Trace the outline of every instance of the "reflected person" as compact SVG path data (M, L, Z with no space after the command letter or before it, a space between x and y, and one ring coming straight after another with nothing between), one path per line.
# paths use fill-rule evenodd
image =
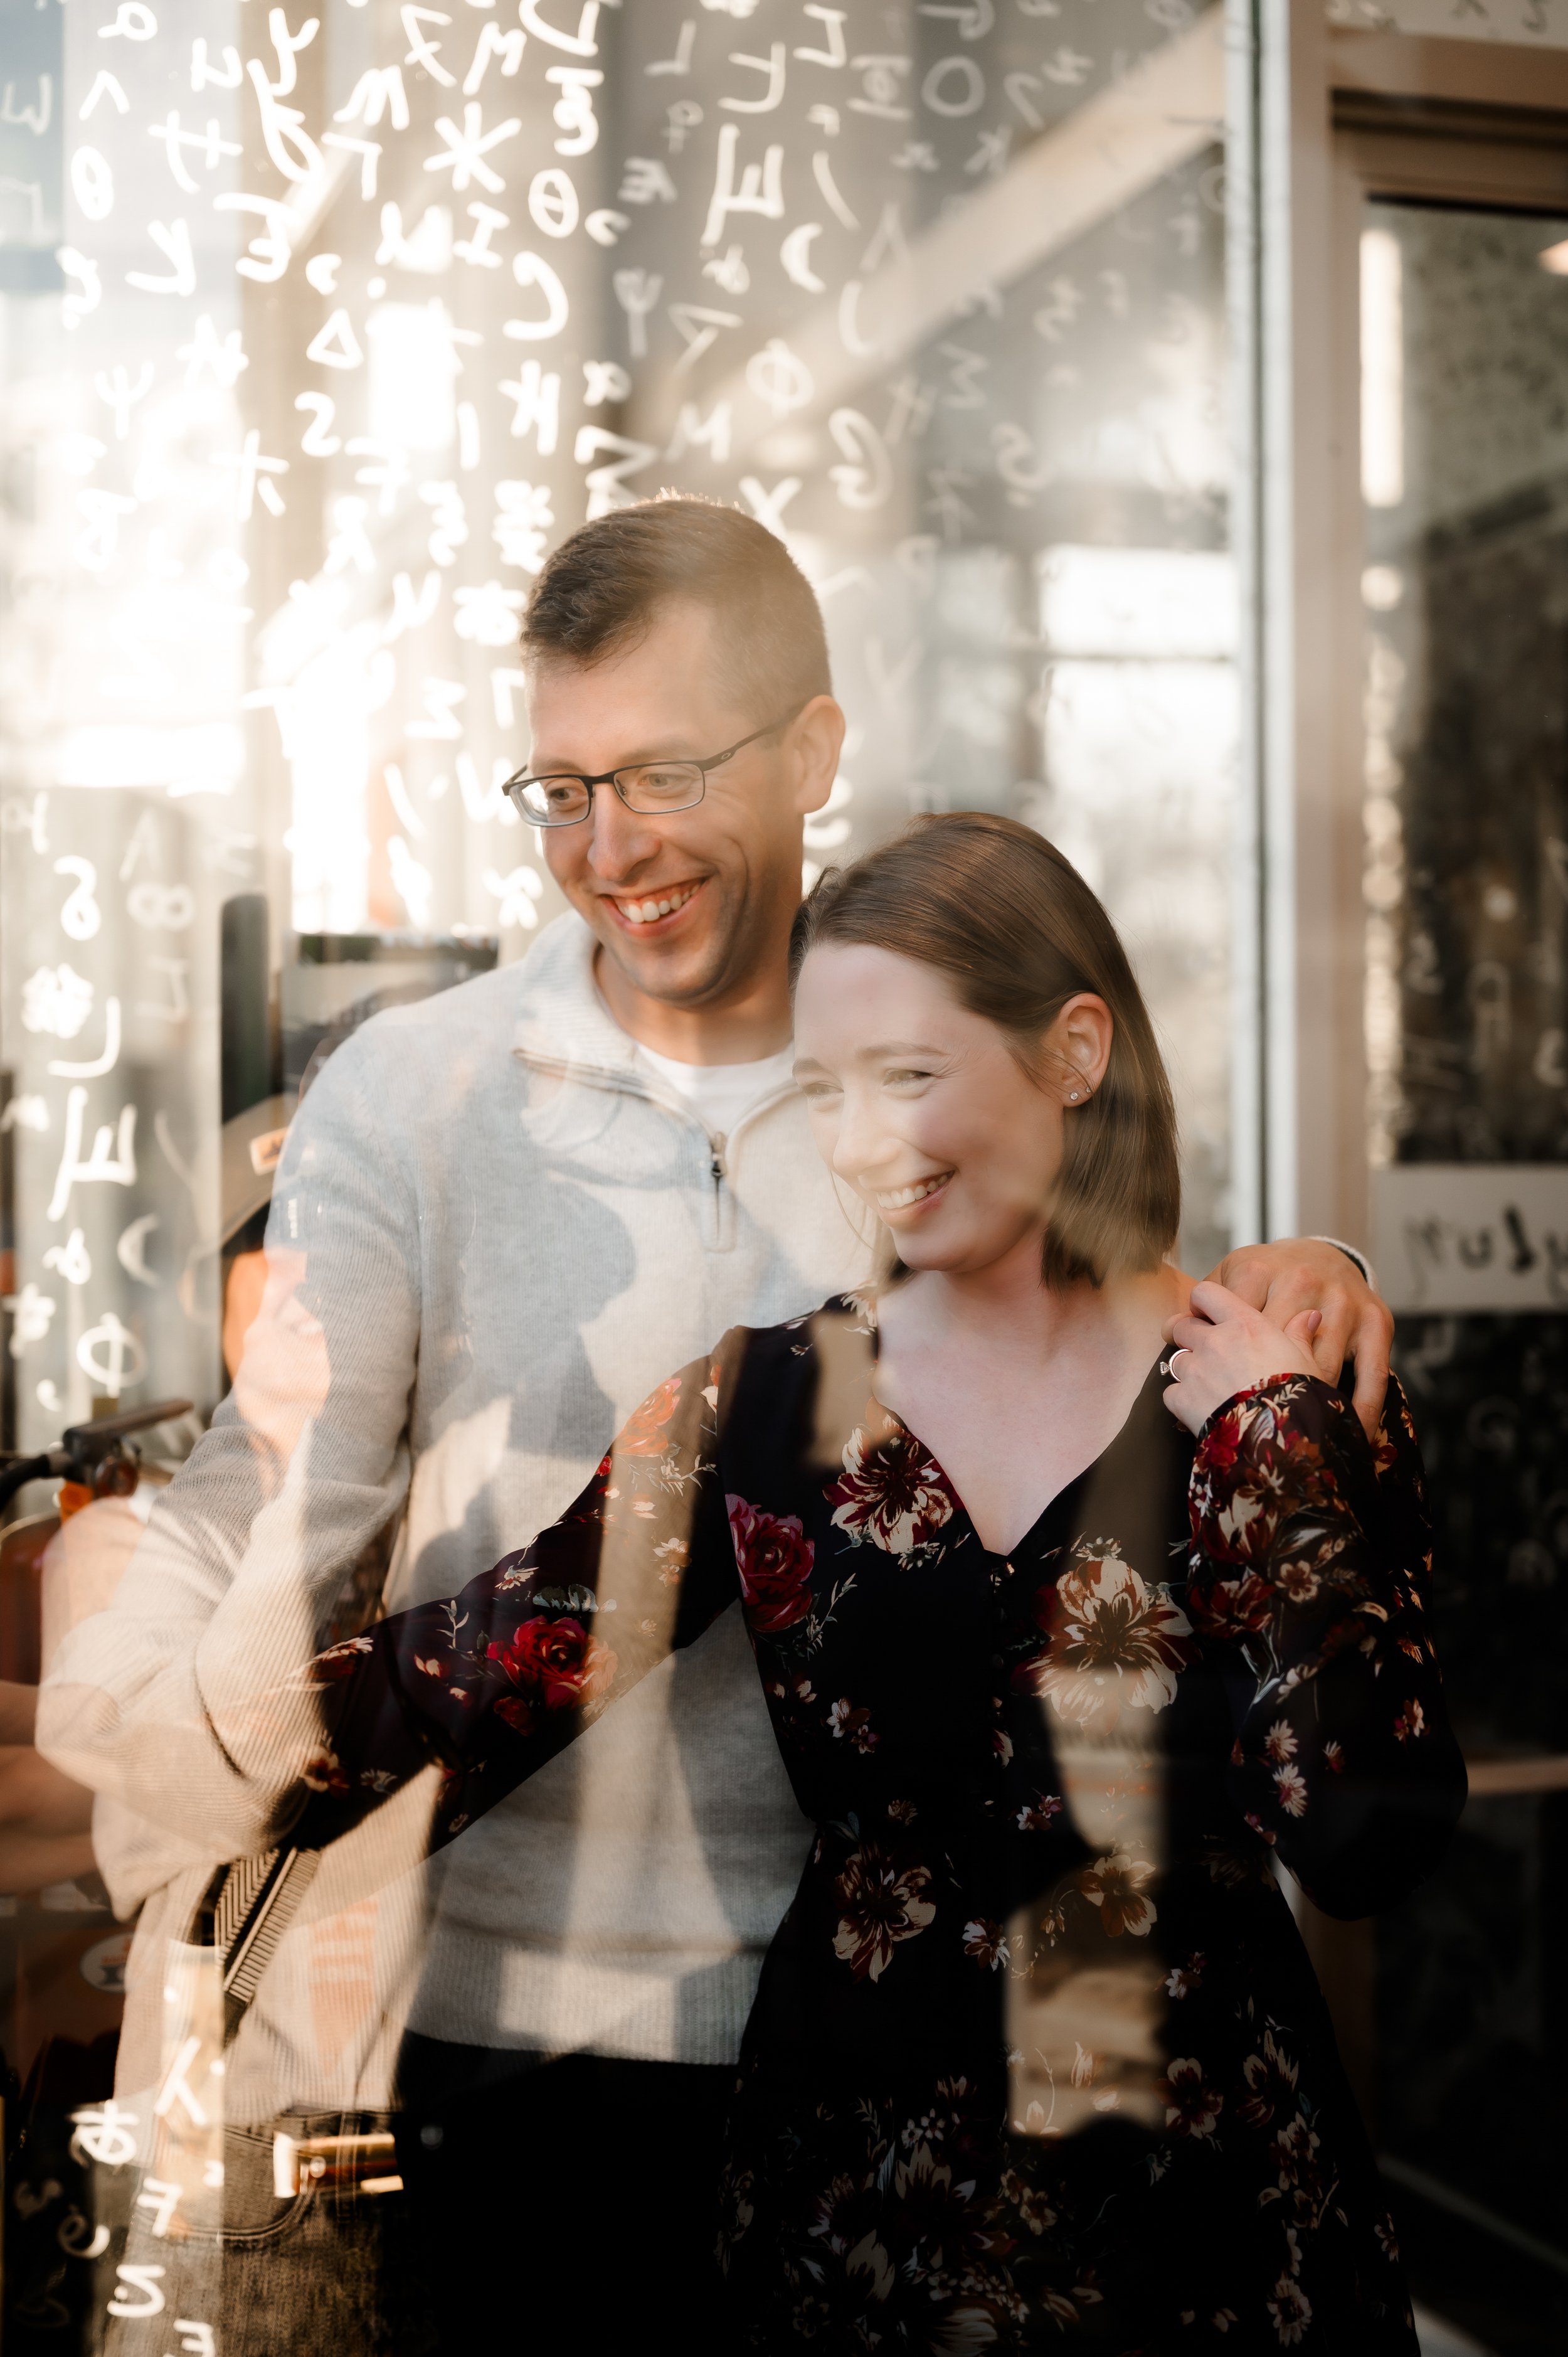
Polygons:
M520 963L368 1024L328 1063L295 1121L274 1193L267 1293L231 1397L163 1500L113 1606L68 1639L42 1696L40 1748L97 1792L97 1852L119 1910L141 1910L120 2078L128 2092L156 2079L162 1942L185 1938L218 1862L267 1850L292 1806L300 1729L272 1690L331 1632L350 1567L379 1532L390 1533L389 1610L447 1595L578 1495L611 1436L663 1373L738 1322L769 1327L862 1280L870 1262L818 1157L791 1074L788 943L800 897L803 822L831 793L843 732L817 601L779 540L728 508L672 499L620 510L572 533L543 567L523 630L532 772L596 780L580 813L547 785L522 793L569 906ZM730 1613L425 1869L434 1773L335 1847L262 1982L227 2073L230 2216L270 2241L231 2255L231 2357L376 2326L371 2212L303 2203L283 2229L272 2196L270 2134L406 2111L411 2196L441 2248L468 2229L503 2247L549 2149L555 2182L596 2186L606 2116L650 2155L593 2305L607 2346L636 2323L644 2287L707 2264L702 2201L762 1956L793 1891L810 1835L767 1730L739 1613ZM1348 1258L1327 1243L1294 1242L1233 1254L1216 1274L1279 1324L1317 1308L1316 1362L1331 1381L1352 1340L1363 1411L1380 1408L1391 1322ZM679 796L627 772L698 763ZM290 2260L309 2287L293 2314L282 2289Z
M1069 2329L1095 2347L1415 2351L1413 2329L1375 2169L1274 1859L1333 1913L1358 1917L1403 1896L1442 1852L1466 1793L1420 1598L1430 1558L1415 1436L1396 1383L1371 1440L1311 1357L1312 1312L1278 1329L1222 1285L1193 1286L1168 1262L1179 1204L1173 1109L1150 1022L1105 912L1054 848L1004 818L934 816L814 889L800 916L795 1065L823 1158L883 1225L885 1280L781 1325L735 1329L649 1396L564 1518L449 1599L397 1615L317 1661L329 1735L301 1835L323 1844L435 1759L446 1773L435 1838L473 1823L741 1600L779 1750L815 1838L761 1973L727 2133L722 2247L736 2348L1045 2349Z

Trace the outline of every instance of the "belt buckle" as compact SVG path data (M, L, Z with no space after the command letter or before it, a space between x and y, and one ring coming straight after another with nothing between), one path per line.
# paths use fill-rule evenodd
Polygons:
M274 2192L279 2200L294 2199L306 2190L331 2190L342 2193L378 2195L403 2190L403 2181L395 2166L395 2139L390 2131L295 2138L280 2129L274 2136Z

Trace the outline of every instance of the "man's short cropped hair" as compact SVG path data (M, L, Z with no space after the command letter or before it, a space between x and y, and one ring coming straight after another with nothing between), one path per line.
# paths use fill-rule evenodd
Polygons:
M792 714L815 695L832 693L822 612L810 585L779 539L758 522L728 506L695 497L665 496L614 511L578 528L550 554L533 589L521 634L523 660L566 660L587 665L637 645L662 608L675 602L700 604L714 617L722 687L737 710L759 725Z

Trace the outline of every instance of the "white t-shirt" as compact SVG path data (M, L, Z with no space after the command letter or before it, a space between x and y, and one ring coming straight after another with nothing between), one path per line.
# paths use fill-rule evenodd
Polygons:
M767 1058L736 1064L703 1066L679 1061L639 1045L639 1052L691 1107L713 1137L725 1138L753 1106L790 1083L794 1056L792 1046Z

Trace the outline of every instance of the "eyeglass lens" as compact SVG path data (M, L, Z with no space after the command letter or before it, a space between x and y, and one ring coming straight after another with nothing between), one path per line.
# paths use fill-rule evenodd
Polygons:
M650 813L689 806L703 798L703 772L695 763L666 763L627 769L615 772L615 786L625 804L633 811ZM572 823L585 817L591 803L591 790L583 779L574 774L532 779L512 789L514 802L532 823L543 825Z

